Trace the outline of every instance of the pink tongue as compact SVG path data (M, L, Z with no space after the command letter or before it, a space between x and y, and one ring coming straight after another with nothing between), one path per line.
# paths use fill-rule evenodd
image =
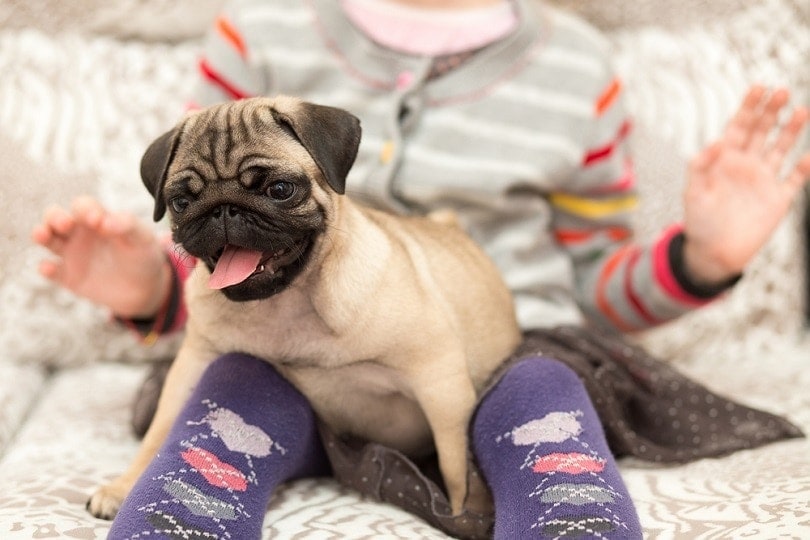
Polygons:
M250 250L230 245L227 245L218 261L214 270L209 279L208 286L212 289L221 289L236 284L240 283L249 277L255 271L263 256L262 252Z

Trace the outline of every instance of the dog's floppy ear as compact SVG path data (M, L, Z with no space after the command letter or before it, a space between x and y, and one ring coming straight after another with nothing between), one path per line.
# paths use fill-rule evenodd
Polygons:
M361 136L360 121L356 116L342 109L305 102L277 100L273 110L276 121L290 128L301 143L310 154L322 173L328 185L336 192L342 195L345 191L346 177L356 158Z
M150 144L142 158L140 166L141 177L144 184L155 200L155 204L153 217L155 221L159 221L165 215L166 207L162 194L169 166L174 156L179 141L180 127L167 131Z

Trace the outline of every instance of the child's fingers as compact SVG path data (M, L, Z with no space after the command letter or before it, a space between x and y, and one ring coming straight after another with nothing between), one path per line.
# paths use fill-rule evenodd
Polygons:
M64 251L65 241L64 237L54 234L53 230L44 224L42 224L37 226L32 230L31 235L32 240L37 244L49 250L55 254L59 255Z
M91 197L87 196L79 196L72 202L72 209L77 219L92 229L97 229L100 227L106 212L99 202Z
M65 244L65 237L69 235L74 229L76 224L73 216L61 207L56 206L52 206L45 211L42 222L33 229L31 234L33 241L57 254L60 254Z
M112 212L107 210L95 199L88 197L82 197L75 199L73 207L78 217L90 228L102 236L110 240L133 244L146 242L151 240L153 236L151 230L140 222L132 213L122 211Z
M747 150L754 152L761 152L765 150L767 141L773 130L778 125L779 114L783 107L788 103L790 96L789 92L785 89L776 89L770 95L757 115L756 121L752 127L749 140L747 144Z
M729 122L726 128L723 138L729 145L735 148L742 149L746 148L750 140L751 132L756 124L757 120L757 112L761 105L762 100L766 93L765 88L759 85L754 85L749 90L735 114Z
M44 277L52 281L58 282L61 274L61 264L55 261L49 260L45 260L39 263L38 269L39 273Z
M100 230L108 238L122 242L132 246L151 244L156 243L156 238L154 232L133 214L129 212L110 212L105 215L101 225Z
M123 213L114 212L110 212L103 217L100 228L101 232L108 236L120 236L130 234L133 226L131 215Z
M34 227L31 232L31 237L34 242L40 246L47 247L48 243L53 239L53 234L50 228L43 224L39 224Z
M767 158L769 165L776 175L780 174L785 158L793 149L802 131L806 125L810 116L808 109L802 107L795 110L788 121L780 130L775 141L774 141Z
M55 234L64 236L70 233L75 226L76 222L73 215L63 208L58 206L51 206L46 211L44 215L44 222Z
M783 184L791 198L810 180L810 151L800 158L796 165Z
M690 164L690 166L692 173L703 173L707 172L721 154L724 145L724 141L716 141L705 148L697 154Z

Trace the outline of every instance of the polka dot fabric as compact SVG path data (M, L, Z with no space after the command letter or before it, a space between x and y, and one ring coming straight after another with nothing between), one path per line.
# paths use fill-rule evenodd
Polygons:
M757 447L775 441L802 436L802 431L785 419L730 400L683 375L668 364L651 356L642 349L607 331L573 327L562 327L557 329L529 331L512 361L531 356L544 356L557 359L569 365L583 380L605 428L611 449L616 456L628 455L648 461L664 463L680 463L706 457L722 456L738 450Z

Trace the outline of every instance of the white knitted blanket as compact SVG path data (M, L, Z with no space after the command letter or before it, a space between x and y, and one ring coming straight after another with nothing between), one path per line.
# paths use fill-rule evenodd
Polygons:
M140 347L129 333L110 324L108 314L46 283L34 271L44 252L31 246L28 233L48 204L64 204L79 193L93 193L112 208L128 209L149 220L153 201L138 180L138 162L145 145L177 119L193 79L198 40L220 0L25 1L0 0L0 213L5 221L0 233L0 451L0 538L29 538L38 530L84 538L102 537L106 526L87 517L79 501L92 483L120 468L133 448L124 429L109 437L93 426L122 423L142 367L122 366L168 355L177 344L168 341L149 349ZM810 104L810 3L806 0L654 0L620 1L558 0L604 30L616 49L616 68L626 81L628 105L637 125L632 140L643 203L637 222L640 238L648 238L679 216L684 167L689 156L718 133L750 83L785 84L794 89L794 101ZM786 415L810 432L810 378L804 357L803 308L806 268L798 207L727 297L702 310L639 337L646 346L733 397ZM624 463L626 479L650 537L722 538L748 535L810 537L807 508L810 492L810 449L803 440L662 471ZM283 538L318 530L327 521L339 537L373 538L390 529L398 537L442 538L406 515L360 500L331 483L305 483L283 492L272 506L267 528ZM88 447L95 444L107 451L86 462ZM59 368L49 387L42 366ZM59 495L40 496L58 477ZM88 468L65 473L66 463L79 461Z

